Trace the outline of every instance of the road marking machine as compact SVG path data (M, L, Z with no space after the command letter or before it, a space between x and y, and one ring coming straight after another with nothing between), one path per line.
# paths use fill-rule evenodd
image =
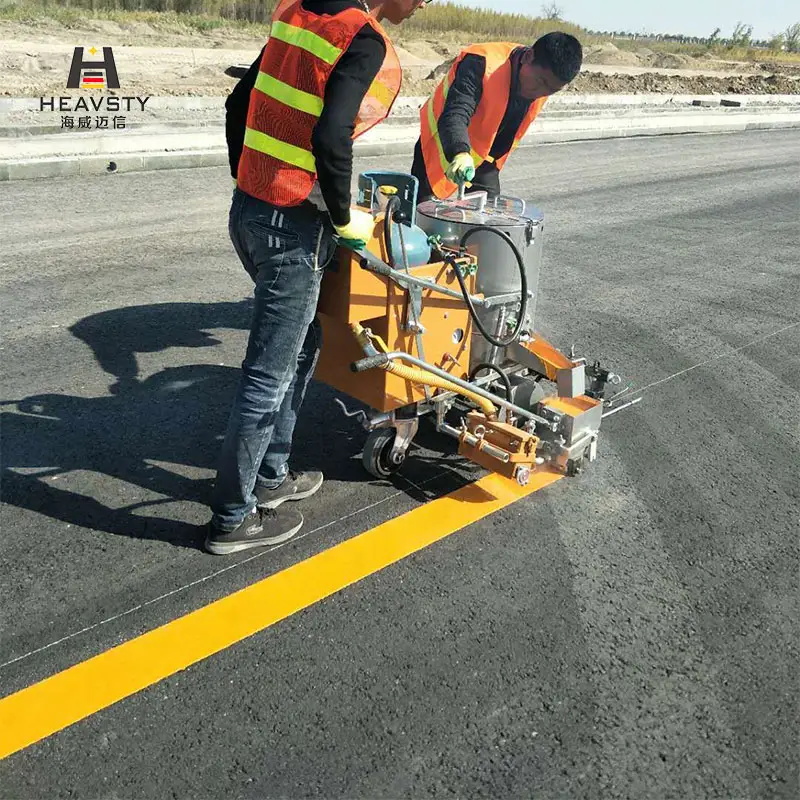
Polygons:
M324 339L315 378L372 409L352 412L338 399L346 415L359 417L369 432L361 458L368 473L385 479L402 466L423 414L435 416L436 430L458 439L458 453L480 466L526 485L537 466L546 465L572 476L587 462L594 461L601 418L628 405L609 410L608 386L620 383L620 378L597 363L563 353L535 332L534 315L543 243L544 215L514 197L489 198L486 192L465 193L461 186L456 199L417 202L418 181L404 173L373 171L359 175L357 204L373 214L376 228L365 248L355 251L340 246L323 279L318 310Z

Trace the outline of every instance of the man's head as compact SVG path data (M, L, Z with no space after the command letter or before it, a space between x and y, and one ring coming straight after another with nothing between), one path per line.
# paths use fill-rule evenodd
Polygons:
M582 62L582 48L579 42L574 36L561 32L551 32L539 38L523 56L519 74L519 92L525 99L530 100L556 93L573 80L580 70Z
M385 19L394 24L399 24L410 17L421 7L428 4L432 0L368 0L368 5L379 21Z

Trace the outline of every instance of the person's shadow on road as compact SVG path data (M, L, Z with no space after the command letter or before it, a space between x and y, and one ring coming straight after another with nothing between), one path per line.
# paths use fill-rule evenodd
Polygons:
M197 473L213 471L239 376L239 368L205 363L166 368L141 380L136 354L160 352L172 347L209 347L220 343L209 331L222 328L247 330L250 323L250 300L237 303L172 303L116 309L87 317L72 326L71 332L91 347L100 366L114 378L110 395L87 397L51 393L2 403L8 408L2 415L2 498L5 503L30 510L67 523L129 537L159 539L182 547L201 548L205 534L204 525L140 513L166 503L184 502L209 503L213 479ZM365 433L357 421L341 416L333 402L336 391L312 381L296 432L292 464L298 468L321 467L328 478L343 481L369 481L358 459ZM108 476L123 482L122 496L109 506L94 497L91 484ZM82 494L56 485L59 475L77 471L85 472Z

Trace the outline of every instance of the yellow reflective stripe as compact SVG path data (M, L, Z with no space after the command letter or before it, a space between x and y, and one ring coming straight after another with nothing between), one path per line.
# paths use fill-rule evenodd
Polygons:
M435 98L431 97L426 104L427 110L428 123L439 154L440 161L443 172L447 171L449 164L445 156L439 135L437 121L434 116L433 106ZM443 100L446 101L446 97L449 89L449 73L447 73L443 80L442 85Z
M263 72L259 72L254 87L264 94L280 102L285 105L310 114L319 117L323 108L323 99L311 94L293 87Z
M394 94L392 90L384 84L376 79L371 85L368 91L368 95L372 96L385 107L388 108L391 104L393 100Z
M329 64L335 63L341 53L341 49L334 46L320 36L308 30L279 21L274 21L269 35L288 44L294 45L311 53Z
M448 162L445 156L439 135L436 120L434 117L432 102L428 102L428 123L438 150L441 164L443 171L446 172L448 168Z
M247 147L313 173L316 169L314 157L312 153L301 148L276 139L262 132L257 131L248 127L245 131L244 143Z
M445 173L450 165L446 158L441 143L438 131L438 126L433 114L433 104L431 99L427 104L428 122L439 152L440 160L443 170ZM481 156L472 147L471 152L476 168L485 160L492 161L491 156L485 159ZM442 85L443 97L445 101L449 88L449 74L445 76Z

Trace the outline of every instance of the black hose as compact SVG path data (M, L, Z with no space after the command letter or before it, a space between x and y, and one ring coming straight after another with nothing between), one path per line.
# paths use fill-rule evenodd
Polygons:
M510 403L512 400L512 389L510 381L506 373L497 366L487 362L480 362L473 368L469 374L469 380L473 382L476 374L484 369L487 369L496 372L501 378L504 384L506 391L506 398Z
M395 264L392 249L391 229L392 221L392 211L394 206L399 206L401 201L397 195L392 195L387 202L384 219L384 237L388 264L395 269Z
M483 336L491 344L497 347L507 347L518 339L524 323L528 300L527 285L527 280L524 261L518 249L507 233L498 229L485 225L478 225L469 229L461 238L458 248L463 251L467 240L472 234L482 230L491 232L499 236L507 243L514 253L519 269L521 285L521 304L516 325L511 335L506 340L498 340L483 327L472 301L460 270L457 265L452 264L463 295L473 320Z

